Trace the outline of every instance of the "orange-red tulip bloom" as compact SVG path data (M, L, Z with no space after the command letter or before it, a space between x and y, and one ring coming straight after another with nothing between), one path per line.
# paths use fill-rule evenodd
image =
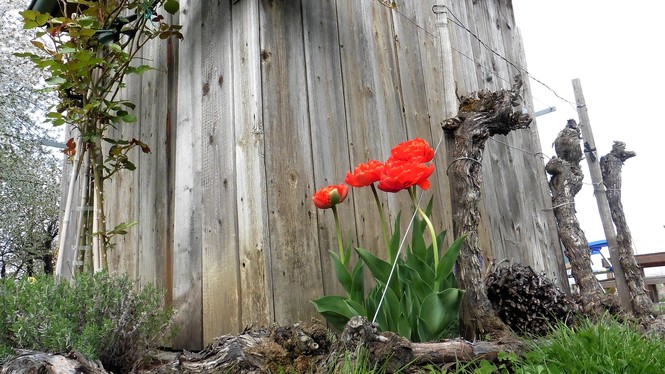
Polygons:
M434 165L428 165L418 162L414 162L394 160L386 163L383 175L378 185L379 189L386 192L397 192L415 185L417 185L424 190L428 189L430 185L428 179L434 170Z
M384 164L376 160L371 160L366 163L359 164L353 171L353 173L347 173L345 180L345 183L354 187L364 187L380 180L384 168Z
M400 143L391 150L391 154L388 161L400 160L403 161L420 162L422 163L431 161L434 157L434 151L424 139L417 138Z
M331 207L344 201L348 194L348 186L342 184L337 185L332 185L328 186L316 191L312 199L316 207L320 209L327 209Z

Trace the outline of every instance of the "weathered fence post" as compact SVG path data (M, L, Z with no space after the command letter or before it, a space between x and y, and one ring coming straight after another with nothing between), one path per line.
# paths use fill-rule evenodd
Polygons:
M455 238L466 234L466 239L460 250L458 261L458 282L465 293L461 308L461 328L464 335L470 339L480 335L507 331L508 327L501 321L494 311L488 298L482 271L482 255L478 241L478 226L480 219L479 201L481 196L482 174L482 158L487 138L497 134L505 135L514 130L528 127L532 120L531 116L517 109L521 104L520 90L522 86L522 78L518 76L512 90L503 90L492 92L482 90L467 96L462 97L457 116L446 120L443 125L443 129L453 133L454 146L449 164L450 177L454 180L452 197L454 202L453 207L453 222Z
M621 268L625 273L625 277L633 309L638 316L648 316L652 314L652 303L645 291L644 279L641 271L638 266L632 250L632 236L626 221L621 198L621 187L622 183L621 174L623 163L628 159L635 156L636 152L626 151L626 144L615 140L611 152L600 158L600 167L604 184L606 188L606 194L612 219L616 229L616 241L619 254Z

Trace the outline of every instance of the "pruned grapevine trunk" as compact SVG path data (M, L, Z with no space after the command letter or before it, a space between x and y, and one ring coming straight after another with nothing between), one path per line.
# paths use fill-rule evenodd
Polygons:
M597 317L602 312L605 295L603 289L592 270L588 242L577 218L575 208L575 195L582 189L583 174L580 164L583 155L580 140L580 130L574 120L569 120L565 128L560 132L555 141L555 150L558 156L550 159L546 166L546 170L551 176L549 184L552 196L552 203L560 238L564 246L565 253L569 260L572 274L579 289L580 301L583 311Z
M632 250L632 236L626 221L621 198L621 191L622 179L621 174L623 163L630 158L636 156L635 152L627 151L625 143L615 140L611 152L601 158L600 163L602 175L612 219L617 232L616 236L621 266L625 274L626 282L630 295L631 303L636 314L644 317L652 315L652 303L645 290L644 278L642 272L638 266Z
M451 179L453 207L453 229L456 237L467 235L466 239L461 249L457 262L459 266L457 276L460 287L466 291L462 302L460 323L463 334L470 339L490 334L508 331L507 327L496 315L487 296L482 267L482 255L478 242L478 226L480 219L479 205L481 194L482 174L481 170L483 151L488 138L497 134L505 135L514 130L528 127L532 120L531 116L522 112L520 92L523 80L518 76L512 90L502 90L494 92L482 91L461 98L459 109L457 116L446 120L442 128L452 134L454 143L449 162L449 175Z

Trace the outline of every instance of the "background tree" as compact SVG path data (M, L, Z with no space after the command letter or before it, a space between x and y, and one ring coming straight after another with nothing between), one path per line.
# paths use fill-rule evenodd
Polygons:
M9 0L0 0L0 15L3 21L0 25L0 210L0 277L17 276L52 272L53 254L52 246L58 231L58 223L60 184L60 161L53 151L41 145L42 139L51 139L55 135L39 124L51 104L55 103L55 96L39 91L45 85L42 74L27 60L13 56L14 52L32 48L30 41L34 36L34 32L23 30L23 22L19 12L25 4Z

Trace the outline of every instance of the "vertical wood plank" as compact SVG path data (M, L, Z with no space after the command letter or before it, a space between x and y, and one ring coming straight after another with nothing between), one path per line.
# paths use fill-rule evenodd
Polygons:
M139 63L151 65L155 69L142 74L142 102L138 113L140 132L138 139L147 144L151 150L151 154L143 154L138 148L135 153L138 163L135 177L139 180L139 210L137 219L139 268L138 275L141 284L152 283L160 287L165 287L166 273L166 249L169 247L165 239L170 223L168 212L169 189L166 150L166 135L163 129L167 114L168 92L166 44L164 40L154 40L143 48L143 60Z
M534 251L534 268L545 272L551 279L556 280L563 289L568 289L569 285L567 279L563 254L558 234L557 225L551 206L551 200L547 178L544 171L544 161L542 156L533 156L542 153L540 138L538 132L537 117L520 143L528 153L522 153L526 167L524 168L525 178L533 183L534 189L534 197L530 205L533 227L526 232L533 230L533 235L535 242L532 251ZM535 113L531 95L530 80L527 74L527 63L519 29L515 23L512 7L499 7L499 19L507 57L518 66L524 68L520 71L513 66L509 67L510 76L521 73L524 81L524 94L525 104L531 113Z
M140 200L138 171L121 170L110 179L107 185L113 187L107 189L105 198L107 217L107 229L111 229L117 225L139 220L139 204ZM113 248L108 251L110 272L125 274L134 280L139 277L138 270L139 258L138 254L139 236L137 227L131 227L125 235L116 236L113 240ZM141 77L137 75L131 75L126 78L127 84L121 95L136 105L136 109L133 114L138 118L140 118L143 85ZM138 138L140 133L140 123L122 123L115 129L111 129L109 133L111 138L130 140L134 137ZM140 154L133 152L130 155L131 161L138 165ZM137 54L137 59L142 58L142 51ZM121 208L116 209L120 204Z
M271 266L271 249L268 237L267 195L265 175L264 152L264 126L262 110L261 71L261 51L259 33L259 8L258 0L243 0L232 5L233 41L233 80L235 143L235 160L236 170L238 231L241 301L241 321L243 326L248 326L253 323L265 325L273 321L274 317Z
M202 6L202 133L202 145L203 231L202 240L203 290L202 300L204 344L208 344L216 337L226 333L238 333L242 328L241 324L239 291L239 261L238 256L235 171L235 141L233 121L233 78L232 68L233 54L231 42L232 38L231 5L229 1L221 2L203 1Z
M503 202L508 198L506 181L515 179L511 175L515 173L509 151L505 146L501 147L495 141L488 141L483 154L483 221L488 229L486 231L492 250L491 254L485 253L486 257L498 259L509 258L517 253L518 244L511 230L505 229L513 225L512 219L520 214L518 209L510 210ZM476 67L476 75L481 88L494 91L504 87L499 76L499 63L496 56L486 48L486 46L496 50L493 41L492 23L488 11L488 4L475 2L468 5L474 21L467 25L483 42L473 41L474 58L480 63Z
M432 220L437 231L445 230L449 234L441 245L452 244L452 211L450 207L450 187L449 180L445 172L447 164L445 158L446 151L441 124L444 119L444 105L441 57L437 41L437 33L431 6L423 2L398 1L397 6L399 13L393 11L396 50L398 59L402 106L408 139L419 137L428 141L434 149L441 140L441 146L437 151L436 157L433 161L436 167L434 174L430 177L431 187L429 191L425 192L422 201L424 206L432 196L433 200L433 215Z
M312 154L307 102L305 63L302 22L301 2L296 0L260 0L262 75L263 115L265 127L266 145L270 146L265 155L270 237L275 316L275 321L281 324L308 319L318 316L309 300L322 296L323 290L318 241L316 234L316 218L310 200L313 177ZM298 291L294 293L294 285L298 285Z
M201 53L200 39L201 23L201 3L193 0L186 0L180 2L181 8L179 22L183 27L182 31L187 37L179 43L178 88L176 153L175 168L176 173L175 180L174 234L173 279L174 283L173 304L175 310L174 321L180 326L180 332L173 342L175 348L202 349L202 279L201 236L202 232L201 209Z
M349 151L351 166L366 162L371 159L386 161L391 148L406 139L401 99L398 92L399 82L391 14L391 10L375 1L338 0L337 7L340 47L349 142ZM354 192L355 221L357 226L358 244L382 258L386 257L385 248L376 206L370 189L366 188ZM402 225L405 229L412 211L406 194L393 194L379 193L386 208L393 207L388 211L390 223L401 206L404 210ZM367 281L372 277L366 273Z
M482 87L482 79L477 72L481 63L477 55L479 53L477 40L466 30L462 26L470 27L476 21L473 12L473 2L469 0L463 1L450 1L448 5L452 8L450 30L453 53L453 60L455 73L456 85L460 96L468 94L478 90ZM491 227L486 213L487 209L486 204L482 203L480 207L481 220L478 229L478 238L481 250L486 258L494 256L490 236ZM451 147L452 143L447 145Z
M303 1L303 31L305 46L305 60L307 76L307 83L309 118L311 124L312 158L314 170L314 184L308 187L311 195L318 188L333 184L341 184L346 174L352 167L349 160L347 130L344 109L344 101L335 0ZM337 241L333 216L331 211L323 211L313 208L312 201L305 201L305 210L316 214L318 223L318 235L324 291L326 295L336 294L343 295L343 290L337 280L328 251L336 251ZM353 217L353 206L350 200L338 206L339 217ZM355 227L352 221L344 219L342 230L346 245L349 229L355 234Z

